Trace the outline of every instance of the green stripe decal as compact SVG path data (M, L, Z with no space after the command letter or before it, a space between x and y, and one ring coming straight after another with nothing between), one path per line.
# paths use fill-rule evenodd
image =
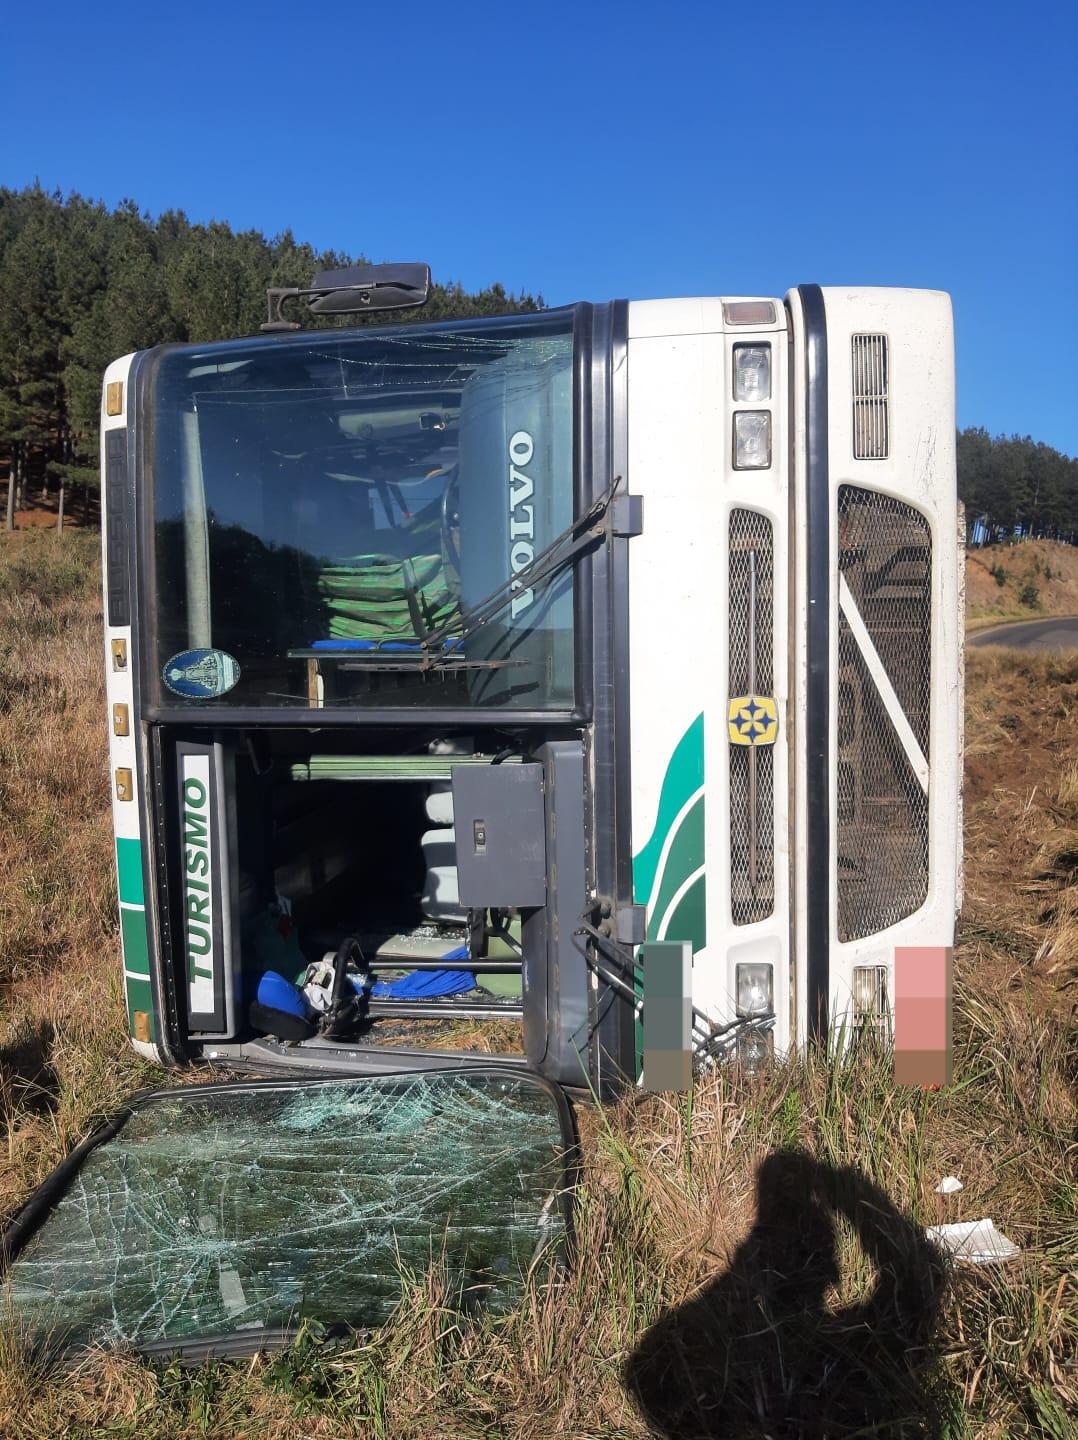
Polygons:
M149 957L145 910L121 909L120 914L123 949L124 970L149 977Z
M676 747L668 764L661 789L657 818L651 837L634 859L633 868L637 903L646 904L650 899L663 846L674 819L690 798L704 784L704 717L702 712L691 724Z
M677 893L704 864L704 798L701 794L683 817L681 823L673 836L662 873L657 882L656 891L649 909L647 936L648 940L671 939L693 939L695 950L703 944L702 936L698 945L696 936L676 931L668 923L666 935L660 935L659 930ZM677 903L679 911L685 899L683 895Z
M704 876L700 875L689 887L678 902L666 928L666 938L672 940L691 940L694 953L702 948L706 942L706 889Z
M119 897L122 902L134 905L145 905L143 881L142 854L141 842L137 839L119 838L116 841L117 865L119 884Z
M689 726L671 755L661 787L657 817L651 836L633 861L634 887L637 903L648 906L647 939L659 939L658 931L678 892L683 891L666 925L663 939L690 941L695 952L706 944L705 915L706 884L703 874L684 887L704 865L705 809L704 784L704 716L702 712Z

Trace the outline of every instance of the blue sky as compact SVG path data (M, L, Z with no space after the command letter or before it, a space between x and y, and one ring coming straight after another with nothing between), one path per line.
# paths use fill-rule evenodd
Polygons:
M150 212L183 207L194 220L220 219L382 259L428 259L437 279L541 292L547 301L728 293L778 294L803 281L935 286L953 293L957 325L959 423L1030 434L1078 456L1078 103L1075 78L1078 5L971 3L887 6L750 0L737 4L488 3L302 6L194 1L150 15L147 7L60 4L11 7L0 27L5 75L0 138L0 184L41 183L113 202L129 196Z

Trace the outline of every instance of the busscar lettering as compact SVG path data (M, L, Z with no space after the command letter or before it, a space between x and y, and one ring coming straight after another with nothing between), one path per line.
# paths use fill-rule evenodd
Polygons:
M211 870L209 827L209 798L207 786L196 777L188 776L183 783L184 899L185 939L190 970L196 976L212 977L212 898L208 880Z
M533 562L535 554L534 543L535 538L534 505L529 503L534 493L534 482L523 468L531 463L534 455L534 440L528 431L518 430L510 439L508 448L509 460L509 519L511 544L510 561L512 572L515 576ZM532 589L523 587L516 580L512 585L511 616L515 618L531 607L534 598Z

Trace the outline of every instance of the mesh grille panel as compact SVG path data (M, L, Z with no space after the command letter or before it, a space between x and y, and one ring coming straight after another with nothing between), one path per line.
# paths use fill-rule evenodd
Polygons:
M753 694L772 697L774 688L773 540L771 522L756 512L739 509L731 512L729 536L729 692L731 697ZM774 747L730 745L731 906L733 923L740 925L767 918L774 911ZM755 666L752 661L753 640L755 645Z
M856 334L851 337L852 351L853 423L853 448L855 459L886 459L888 454L888 356L887 337L882 334Z
M915 911L926 899L928 884L928 803L845 617L839 612L839 638L837 795L838 933L843 942L874 934ZM902 708L927 760L929 756L931 634L931 538L926 518L902 502L856 487L844 486L839 489L839 567Z

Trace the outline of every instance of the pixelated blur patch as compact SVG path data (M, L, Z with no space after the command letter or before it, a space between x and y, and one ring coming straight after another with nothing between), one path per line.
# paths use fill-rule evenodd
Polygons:
M640 961L643 974L643 1088L648 1092L671 1091L687 1091L691 1084L691 945L687 942L661 942L647 942L640 950Z
M936 1087L950 1083L952 1076L952 980L953 952L951 947L895 947L895 1079L897 1084Z

